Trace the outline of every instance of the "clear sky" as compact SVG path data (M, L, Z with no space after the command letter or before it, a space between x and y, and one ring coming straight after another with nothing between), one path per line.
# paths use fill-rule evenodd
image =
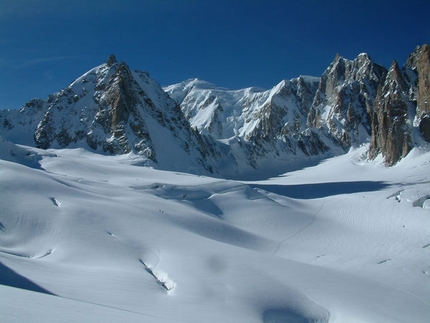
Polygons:
M145 70L163 86L196 77L226 87L235 89L253 86L270 88L282 80L304 75L320 76L337 54L353 60L360 52L367 52L376 62L388 67L395 58L402 66L416 46L430 42L430 1L418 0L399 1L393 0L357 0L353 1L323 0L85 0L0 0L0 108L18 108L33 97L46 98L48 94L59 91L88 70L105 62L110 54L115 54L118 60L126 62L132 69Z

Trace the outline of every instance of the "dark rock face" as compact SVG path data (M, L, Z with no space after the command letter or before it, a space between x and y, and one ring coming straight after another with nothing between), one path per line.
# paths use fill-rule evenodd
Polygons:
M378 86L386 73L385 68L373 62L367 54L360 54L356 59L351 61L337 55L334 61L323 74L310 112L308 116L308 126L315 128L327 127L329 132L339 144L346 150L351 146L360 144L364 138L369 136L371 132L370 125L370 114L373 110L373 103L375 99Z
M430 115L430 45L423 45L422 47L418 47L415 51L414 54L418 56L417 59L416 68L418 76L418 95L417 100L418 110L420 114Z
M40 121L34 134L34 139L36 143L36 147L44 149L48 149L53 141L55 140L56 136L56 130L52 121L53 120L52 115L53 113L49 110L44 116L44 118Z
M426 116L422 118L419 125L419 129L422 136L424 140L430 143L430 116L428 115L426 115Z
M381 152L384 157L387 165L392 165L408 154L412 147L411 136L411 132L407 124L409 107L410 103L408 97L409 88L396 61L394 61L384 81L379 88L376 100L375 99L374 110L372 121L372 138L369 155L372 160Z
M419 119L419 129L422 136L425 141L430 142L430 127L429 123L430 113L430 45L424 45L421 47L417 47L413 54L411 54L411 60L414 62L410 65L415 69L418 76L417 81L417 116Z
M94 150L100 149L104 152L118 154L127 153L134 149L139 152L144 153L148 158L155 160L151 145L150 136L142 119L138 112L138 105L140 101L137 95L138 86L126 64L118 64L112 55L108 62L50 98L49 108L35 130L34 137L36 146L45 149L53 146L63 148L84 141ZM132 141L126 134L129 127L134 137ZM92 94L92 101L87 99ZM133 115L133 120L129 117ZM138 148L139 144L142 149Z
M100 142L93 131L87 134L86 138L87 142L91 148L96 149L100 145L105 152L116 154L127 153L133 150L143 153L150 159L155 161L155 157L151 145L151 140L145 124L139 115L138 108L139 100L135 90L138 87L127 65L123 63L119 65L113 60L111 55L106 66L112 67L113 66L117 67L115 72L111 76L105 86L103 94L98 101L98 111L95 116L93 125L93 130L99 128L106 134L113 134L109 141ZM127 137L127 131L129 127L134 138ZM142 146L143 150L139 150L138 145Z
M384 81L378 90L378 94L374 104L375 108L372 117L372 133L371 144L369 152L369 158L373 159L381 152L387 165L393 165L408 154L411 149L419 143L420 138L414 138L414 128L418 127L421 138L430 143L429 107L430 93L430 50L428 44L421 47L417 47L409 57L406 63L401 70L396 62L393 63Z

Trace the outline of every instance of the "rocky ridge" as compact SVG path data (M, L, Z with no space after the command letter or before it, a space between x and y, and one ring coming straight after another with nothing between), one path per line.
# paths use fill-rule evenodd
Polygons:
M430 73L430 66L429 45L423 45L422 47L418 47L410 54L406 63L401 69L396 60L394 60L388 72L380 84L374 104L374 110L371 118L372 132L369 158L374 159L378 154L382 154L387 165L393 165L408 154L413 147L422 145L430 142L430 112L428 103L430 99L430 85L429 81Z

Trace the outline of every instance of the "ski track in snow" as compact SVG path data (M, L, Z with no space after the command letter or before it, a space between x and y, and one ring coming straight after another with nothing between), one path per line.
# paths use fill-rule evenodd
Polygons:
M275 255L279 251L283 244L292 239L301 233L305 230L311 225L313 224L322 210L324 206L325 202L323 201L317 212L314 215L310 222L303 227L295 233L288 237L280 241L275 249L272 254Z
M130 310L125 309L120 307L106 305L104 304L94 302L86 301L74 298L61 296L55 296L53 297L58 297L64 299L69 300L80 303L92 305L108 309L112 309L123 312L135 314L141 316L148 317L165 322L167 321L161 317L156 316L141 312Z

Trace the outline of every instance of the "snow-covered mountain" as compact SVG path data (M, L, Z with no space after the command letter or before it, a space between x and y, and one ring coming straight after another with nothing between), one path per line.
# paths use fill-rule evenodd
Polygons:
M125 63L119 64L112 55L107 62L87 72L61 91L52 95L45 101L37 99L29 102L19 110L1 111L2 133L4 137L16 143L32 145L41 148L72 148L81 147L105 154L121 154L133 152L146 157L148 165L158 165L166 168L194 172L210 171L211 150L209 145L205 145L200 136L192 130L178 106L146 72L131 71Z
M350 148L371 142L368 158L373 159L382 154L387 164L392 165L408 154L412 147L426 145L429 141L430 114L428 104L429 91L428 74L430 69L429 46L416 47L402 70L396 63L388 70L372 61L369 55L362 53L352 61L337 55L321 77L302 76L289 80L284 80L269 90L254 88L228 90L195 78L163 88L145 72L133 71L124 63L118 63L113 55L105 63L84 74L67 87L45 100L32 100L19 110L0 111L0 134L9 141L44 148L82 147L107 154L137 153L146 157L148 164L161 168L233 178L251 174L279 174L298 164L315 162L327 157L345 154Z
M250 167L254 169L279 167L315 155L325 156L332 146L335 155L341 153L323 132L318 133L306 126L306 122L312 100L318 88L319 78L304 76L288 81L284 80L272 89L266 90L251 88L236 90L223 89L197 79L187 81L164 88L166 92L180 104L185 115L189 119L191 126L197 129L203 136L212 138L229 146L231 152L240 168Z
M294 160L312 156L319 158L342 154L351 148L372 141L369 158L373 159L381 153L388 165L393 165L407 154L411 147L425 145L421 138L427 138L429 114L426 104L429 90L428 79L430 61L428 57L428 46L424 45L413 52L402 70L396 68L398 77L403 80L401 89L387 85L393 77L393 66L389 71L384 67L377 64L365 53L359 54L355 60L349 60L338 55L320 78L303 76L289 81L285 80L268 91L252 88L235 91L221 88L199 80L190 80L164 88L166 92L180 104L191 125L197 128L202 135L229 143L236 160L240 160L243 155L251 166L257 169L263 167L285 165ZM406 133L414 133L414 140L409 140L408 147L403 153L396 153L405 146L402 139L388 145L383 144L393 133L390 122L406 124L410 125ZM408 112L401 115L392 114L378 126L378 114L387 114L380 107L384 99L386 103L386 109L394 110L394 105L402 103ZM397 101L386 99L390 96L400 96Z

